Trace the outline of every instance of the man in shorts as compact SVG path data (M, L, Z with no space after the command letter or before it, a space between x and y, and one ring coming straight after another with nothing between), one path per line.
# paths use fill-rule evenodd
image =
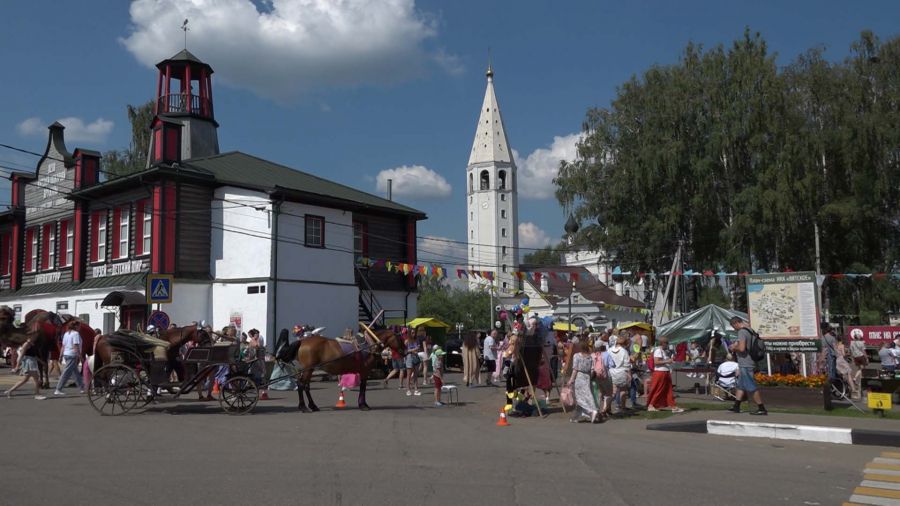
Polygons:
M730 321L731 325L738 333L738 340L730 346L730 350L736 357L739 368L737 380L734 406L728 410L737 413L741 413L741 403L743 399L752 397L757 406L757 411L750 411L750 415L768 415L767 411L763 403L754 378L755 361L751 357L749 352L750 342L753 337L749 329L749 324L739 317L735 316Z

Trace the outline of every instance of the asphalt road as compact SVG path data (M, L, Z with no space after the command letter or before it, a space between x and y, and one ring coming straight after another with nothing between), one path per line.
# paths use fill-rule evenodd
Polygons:
M841 504L862 479L862 467L883 449L876 448L645 431L646 420L614 420L600 425L572 424L561 412L542 419L511 419L511 427L495 427L496 413L504 398L498 388L462 389L459 407L432 408L429 388L422 397L407 397L395 388L369 390L370 412L324 408L336 402L336 383L315 383L313 394L324 411L311 414L297 413L294 392L278 392L249 416L225 416L216 403L201 403L191 399L161 403L142 414L101 418L81 396L34 401L29 395L0 400L4 452L0 462L1 504L318 504L451 504L455 505L556 504L714 505L729 504ZM355 407L355 391L346 400Z

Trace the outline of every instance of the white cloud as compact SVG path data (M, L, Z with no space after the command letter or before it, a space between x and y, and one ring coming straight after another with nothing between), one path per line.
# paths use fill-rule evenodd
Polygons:
M420 165L404 166L383 170L376 176L376 183L377 191L386 195L388 178L392 180L392 192L394 196L404 196L414 198L439 198L448 197L452 191L452 187L444 177L432 170Z
M413 0L273 0L262 3L249 0L136 0L130 6L131 32L121 43L142 63L150 67L181 50L184 43L179 27L184 19L189 19L188 50L211 65L219 76L227 82L265 97L283 101L292 101L309 92L339 86L394 83L420 75L429 61L453 74L454 66L446 67L455 57L426 49L425 42L437 36L436 23L433 17L418 10Z
M467 261L466 245L455 241L449 238L438 236L428 235L418 239L418 259L423 262L432 262L447 265L464 265Z
M549 148L540 148L535 150L522 160L517 151L513 149L513 154L518 172L519 190L518 195L527 199L547 199L553 197L555 190L553 180L558 174L559 165L561 160L573 161L577 155L576 145L582 134L575 133L564 136L555 136Z
M113 121L102 118L98 118L92 122L88 123L77 117L67 117L56 120L65 126L65 141L79 142L100 143L104 143L113 129L114 125ZM51 123L45 123L40 117L30 117L17 124L17 130L23 135L29 136L36 135L47 135L47 128Z
M541 228L532 222L524 222L519 224L518 228L519 244L521 248L542 248L550 244L551 240Z

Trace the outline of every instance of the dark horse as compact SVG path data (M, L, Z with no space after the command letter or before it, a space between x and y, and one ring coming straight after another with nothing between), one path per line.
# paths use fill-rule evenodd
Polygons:
M300 365L298 384L299 409L304 412L319 411L310 394L310 380L315 369L321 369L331 375L339 375L357 372L360 376L360 384L358 406L360 410L370 410L365 399L368 373L381 359L381 351L388 347L404 356L405 351L398 336L389 330L374 331L375 338L367 337L366 345L357 350L348 352L339 341L319 336L305 337L284 348L277 358L284 362L297 361ZM304 402L304 391L310 407Z
M65 325L74 317L68 316L61 316L42 310L37 310L29 312L23 325L18 326L14 325L15 317L15 311L7 306L1 306L0 311L0 344L16 347L20 346L27 341L31 341L31 346L35 349L38 360L40 377L39 378L42 388L49 388L48 361L52 351L58 348L58 342ZM82 360L94 344L95 333L91 327L81 322L78 331L82 339Z
M212 343L211 337L207 331L196 325L172 328L159 331L158 338L168 342L169 346L166 350L166 359L178 377L179 381L183 380L184 374L183 367L178 357L181 346L189 342L199 345L208 345ZM101 335L97 339L94 347L91 367L92 371L96 371L101 367L112 362L112 349L105 335Z

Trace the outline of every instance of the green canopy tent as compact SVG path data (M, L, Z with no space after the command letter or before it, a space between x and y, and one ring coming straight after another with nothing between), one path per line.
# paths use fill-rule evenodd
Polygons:
M742 312L727 309L714 305L707 305L683 316L657 327L656 336L668 336L670 344L676 344L687 341L700 340L704 342L709 339L714 330L732 340L736 338L736 333L730 325L731 318L737 316L748 322L748 315Z

